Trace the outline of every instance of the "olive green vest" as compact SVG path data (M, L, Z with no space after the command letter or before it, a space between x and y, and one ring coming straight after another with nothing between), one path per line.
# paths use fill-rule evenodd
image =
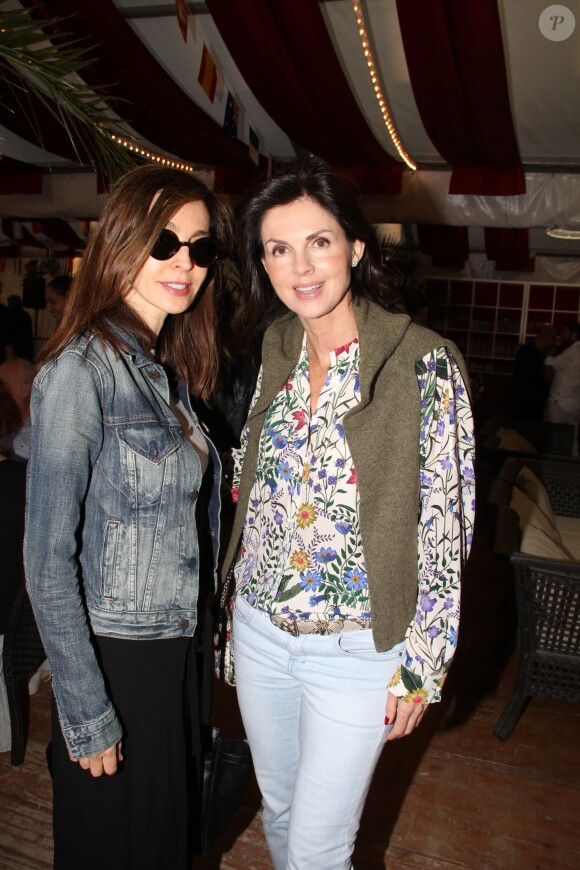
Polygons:
M461 356L454 345L430 330L412 323L407 315L390 313L368 300L356 300L354 306L360 344L360 403L345 415L344 424L346 438L357 474L360 499L360 523L369 587L374 643L380 652L403 640L416 608L418 572L418 549L420 401L415 363L436 347L447 346L461 367L465 382L469 383ZM233 559L245 519L248 501L253 484L260 437L267 409L298 362L304 331L296 315L288 313L276 320L265 334L262 352L263 376L260 396L249 418L250 434L244 462L232 535L224 563L226 572Z

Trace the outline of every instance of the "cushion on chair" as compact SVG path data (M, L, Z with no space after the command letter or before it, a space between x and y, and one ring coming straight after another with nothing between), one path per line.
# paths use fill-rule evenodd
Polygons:
M499 427L497 431L499 438L499 445L500 449L513 450L520 452L533 453L537 453L536 448L532 445L530 441L514 429L503 427Z
M530 524L526 526L522 535L520 548L522 553L552 560L569 561L576 561L561 541L557 541L547 533L545 529Z
M576 517L562 516L556 516L556 528L557 528L564 546L572 555L573 559L580 562L580 518Z
M562 543L561 538L555 523L551 521L550 517L538 506L536 502L523 492L516 485L512 489L510 503L510 507L518 514L520 531L523 533L528 526L533 526L541 530L548 536L561 546Z
M528 554L556 560L577 561L579 549L575 541L572 548L564 541L560 529L565 529L567 540L573 540L572 529L565 523L559 522L567 518L559 518L555 515L546 490L539 478L527 466L522 466L512 489L510 507L518 514L520 531L522 532L521 551ZM576 520L576 530L580 534L580 521Z
M516 486L524 492L530 499L536 503L538 507L546 516L553 525L556 525L556 518L547 492L542 482L533 471L526 466L522 466L518 474L516 481Z

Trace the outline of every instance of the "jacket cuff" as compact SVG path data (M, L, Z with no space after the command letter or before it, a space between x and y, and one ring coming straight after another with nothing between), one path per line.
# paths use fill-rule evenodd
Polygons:
M122 729L113 707L109 705L104 715L95 720L85 724L64 727L61 722L62 731L70 754L73 759L84 758L104 751L118 742L122 736Z

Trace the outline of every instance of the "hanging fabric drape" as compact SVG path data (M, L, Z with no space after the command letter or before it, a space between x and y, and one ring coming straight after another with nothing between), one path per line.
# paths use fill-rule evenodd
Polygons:
M23 195L41 195L43 191L43 172L42 168L34 167L30 165L4 156L0 162L0 195L4 196L16 194Z
M462 269L469 255L469 243L468 230L467 226L431 225L418 224L417 229L420 248L423 254L431 256L433 266L438 266Z
M313 0L293 0L289 3L239 0L208 0L207 6L230 53L248 85L266 111L296 144L337 166L356 166L363 191L378 193L400 193L402 166L383 150L372 134L356 102L337 57L317 2Z
M453 168L449 192L453 194L512 195L525 193L525 178L514 130L508 91L506 68L497 0L397 0L398 17L413 91L423 124L435 147Z
M487 259L494 261L496 270L503 271L534 272L534 258L529 255L529 229L509 228L504 227L494 228L484 228L485 243Z

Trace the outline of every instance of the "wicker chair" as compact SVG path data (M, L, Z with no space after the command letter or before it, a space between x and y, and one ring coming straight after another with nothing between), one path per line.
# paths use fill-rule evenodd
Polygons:
M3 655L4 659L4 669L10 718L12 743L11 748L11 768L16 772L20 770L24 760L28 731L29 709L28 681L42 663L46 657L28 595L23 581L18 590L10 615L5 634Z
M514 417L492 417L484 424L479 435L479 449L486 451L497 451L504 458L515 451L504 450L499 447L500 438L498 434L499 428L512 429L527 440L538 452L549 457L560 456L571 457L574 444L574 427L561 423L546 423L535 420L519 420Z
M532 696L543 696L576 702L580 701L580 564L558 563L517 553L512 555L510 560L513 566L518 612L518 644L516 680L512 695L493 730L494 735L503 740L509 738Z
M574 435L574 427L570 425L503 417L492 417L483 425L478 435L478 464L488 464L496 474L506 458L512 456L532 457L551 460L564 459L578 463L579 459L572 459ZM536 452L532 453L514 449L501 448L499 430L501 428L513 430L525 438L534 447Z
M502 740L509 738L532 696L542 696L575 702L580 701L580 564L531 556L519 551L520 535L517 515L509 506L512 486L522 466L530 468L544 484L555 513L561 516L580 517L580 464L533 459L511 458L506 460L489 496L497 509L496 531L494 545L496 553L509 556L513 572L518 619L517 632L517 670L513 692L492 733Z

